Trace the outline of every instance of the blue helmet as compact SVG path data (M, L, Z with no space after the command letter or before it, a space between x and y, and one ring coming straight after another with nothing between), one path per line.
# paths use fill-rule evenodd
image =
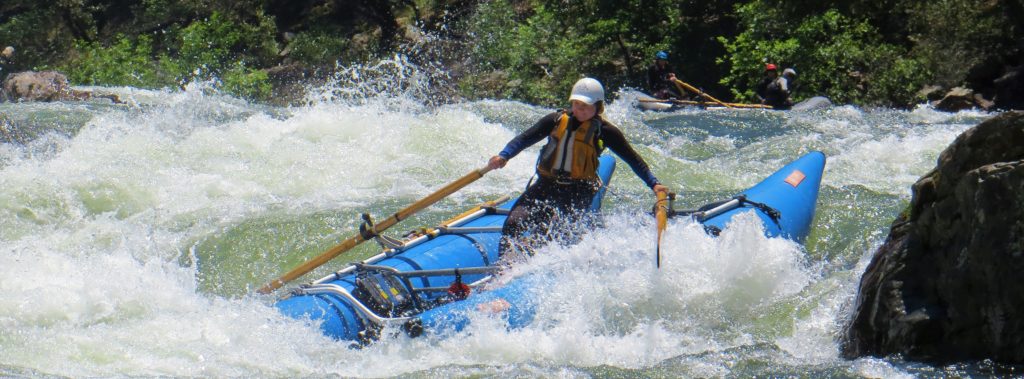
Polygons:
M657 60L658 59L663 60L668 60L668 53L664 51L658 51L655 56Z

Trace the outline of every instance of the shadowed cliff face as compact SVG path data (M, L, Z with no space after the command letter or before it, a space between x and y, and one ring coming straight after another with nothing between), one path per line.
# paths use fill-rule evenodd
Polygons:
M909 211L894 222L887 240L877 251L862 278L855 311L843 339L843 354L850 358L868 355L879 356L902 354L906 359L938 363L986 359L1007 363L1024 363L1024 281L1020 280L1024 269L1024 112L1009 112L991 119L963 133L939 157L938 166L915 183Z

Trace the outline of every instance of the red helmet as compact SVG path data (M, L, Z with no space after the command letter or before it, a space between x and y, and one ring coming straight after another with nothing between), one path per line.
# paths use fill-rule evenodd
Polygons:
M777 70L777 69L776 65L769 63L765 65L765 71L773 71Z

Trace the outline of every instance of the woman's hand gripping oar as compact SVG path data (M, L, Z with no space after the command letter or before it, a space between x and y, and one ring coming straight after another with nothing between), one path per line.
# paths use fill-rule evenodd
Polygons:
M260 288L257 292L267 294L282 286L286 283L298 277L307 273L374 236L423 209L452 194L460 189L484 176L492 168L488 166L475 170L435 192L399 211L390 217L372 226L366 236L362 231L358 234L349 238L316 257L306 262Z
M656 201L654 211L656 219L657 227L656 263L656 267L660 268L661 256L661 237L667 225L667 220L669 209L669 198L670 196L667 187L656 185L654 189L656 194Z

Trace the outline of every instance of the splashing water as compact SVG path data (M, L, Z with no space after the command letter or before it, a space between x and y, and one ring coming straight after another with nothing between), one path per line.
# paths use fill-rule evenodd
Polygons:
M376 64L343 68L327 85L311 89L302 107L270 107L223 96L198 82L180 91L106 87L130 104L114 106L101 100L79 103L2 103L4 133L0 135L0 372L5 375L276 377L340 376L380 377L417 373L424 376L886 376L910 376L927 369L883 359L842 360L834 339L845 322L861 271L892 220L909 199L909 187L959 133L990 115L970 112L948 114L920 108L911 111L867 110L844 106L814 112L708 111L644 112L634 107L638 92L622 91L606 110L663 182L679 193L680 207L692 207L734 195L808 150L822 150L829 158L813 231L805 246L764 236L754 217L738 217L718 238L708 237L696 223L672 222L663 238L663 267L653 267L654 223L644 212L654 201L648 189L623 165L612 180L602 225L572 247L549 245L515 271L549 275L556 280L543 296L535 324L512 331L483 316L464 333L444 339L395 337L355 350L273 310L271 297L252 295L255 287L356 232L360 212L387 215L483 164L514 135L551 110L510 101L433 102L429 88L435 80L400 56ZM431 225L483 200L520 192L531 175L535 149L394 229ZM366 243L346 258L350 261L376 252ZM344 264L342 258L302 279L317 277Z

